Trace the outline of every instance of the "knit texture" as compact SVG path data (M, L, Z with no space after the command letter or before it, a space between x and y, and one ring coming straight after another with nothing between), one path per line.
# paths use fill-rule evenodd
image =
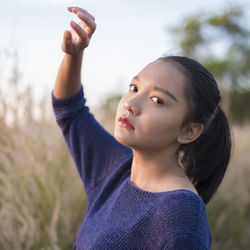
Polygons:
M184 189L162 192L151 192L141 189L130 181L131 167L133 154L131 149L121 144L98 123L86 104L82 84L80 91L71 97L59 99L55 97L52 90L52 104L57 123L60 127L83 184L87 198L87 204L86 215L78 233L74 248L78 250L121 249L178 249L178 250L210 249L212 239L207 218L205 205L201 197L194 193Z

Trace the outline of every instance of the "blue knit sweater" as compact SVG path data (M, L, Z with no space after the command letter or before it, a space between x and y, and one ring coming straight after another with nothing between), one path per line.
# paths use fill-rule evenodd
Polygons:
M81 84L81 90L72 97L61 99L55 98L52 90L52 103L57 123L60 127L79 174L87 196L87 206L85 218L79 230L74 249L80 250L121 249L178 249L178 250L210 249L211 241L211 235L207 218L205 205L201 197L190 191L184 189L164 192L151 192L140 189L130 181L131 167L133 154L131 149L121 144L97 122L93 115L85 104L86 100L83 94L83 87Z

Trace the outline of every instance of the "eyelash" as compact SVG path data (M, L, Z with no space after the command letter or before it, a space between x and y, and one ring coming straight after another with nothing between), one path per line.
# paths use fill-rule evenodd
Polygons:
M155 104L160 105L164 104L164 102L159 98L155 96L151 97L152 98L157 98L160 102L161 103L154 102ZM129 87L129 91L135 92L132 90L131 91L131 87L136 87L138 92L138 89L136 85L134 84L130 84Z

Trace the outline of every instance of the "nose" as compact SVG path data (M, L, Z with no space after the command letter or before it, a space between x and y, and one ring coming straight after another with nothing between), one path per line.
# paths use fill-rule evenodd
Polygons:
M135 104L131 102L131 99L130 101L126 101L124 104L124 106L125 110L129 110L127 111L132 112L133 115L138 115L139 113L139 109Z

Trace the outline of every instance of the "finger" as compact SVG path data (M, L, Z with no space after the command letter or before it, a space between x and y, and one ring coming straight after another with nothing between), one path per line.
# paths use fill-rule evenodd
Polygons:
M74 13L77 14L77 12L81 12L86 14L90 16L93 20L94 21L95 21L95 17L88 12L87 10L77 7L68 7L68 9L69 11Z
M66 30L64 33L63 37L63 41L61 46L63 51L66 52L67 52L71 49L70 48L72 41L72 35L70 31Z
M89 35L93 34L96 28L96 23L89 17L90 16L86 14L81 12L78 12L77 15L85 24L86 22L86 24L90 30L91 31L87 33L91 34Z
M88 12L87 10L77 7L73 7L72 10L76 15L78 13L76 12L81 12L87 14L94 20L95 20L95 17Z
M72 33L70 31L66 30L64 33L64 34L63 38L66 39L71 39L72 37Z
M76 23L73 21L72 22L71 20L70 25L80 38L80 39L85 41L86 40L89 38L87 33Z

